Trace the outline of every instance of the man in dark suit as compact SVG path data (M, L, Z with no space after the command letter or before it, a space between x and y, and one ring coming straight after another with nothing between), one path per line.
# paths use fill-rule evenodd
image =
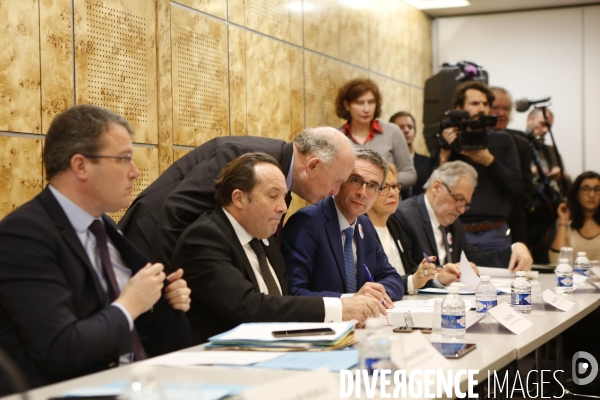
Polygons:
M409 112L403 111L399 111L390 117L389 122L395 124L399 127L405 138L408 146L409 152L413 161L414 167L417 172L417 179L414 185L409 188L402 189L400 193L403 199L418 195L424 192L423 186L429 177L434 168L435 159L415 152L413 145L416 133L416 122L413 116Z
M242 154L259 151L269 154L277 160L286 179L286 187L289 195L285 201L289 207L292 192L309 202L314 203L338 191L340 183L346 180L354 164L354 153L351 145L345 136L334 128L323 128L307 129L300 133L292 143L274 139L254 137L223 137L214 139L200 146L177 161L137 197L119 224L125 235L148 257L163 264L169 272L174 248L181 233L204 212L215 209L215 197L214 181L226 164Z
M461 161L455 161L446 163L434 171L425 185L426 189L425 194L402 201L395 215L407 237L407 244L415 262L419 259L418 255L425 253L429 255L435 255L440 264L459 262L462 250L468 259L476 264L493 267L508 267L509 271L530 270L532 263L531 255L524 244L518 243L488 252L480 252L476 250L467 242L462 224L458 218L470 206L470 202L477 183L477 173L473 167Z
M7 216L0 224L0 345L23 371L30 386L35 387L68 379L182 348L189 344L189 325L182 311L189 310L189 290L180 270L166 277L161 264L151 264L125 239L105 212L114 212L128 205L134 179L139 176L139 171L131 159L132 145L130 136L133 132L127 121L113 112L92 105L81 105L69 109L55 118L48 131L43 154L49 185L35 198ZM169 282L163 294L165 277Z
M290 291L293 295L310 296L331 296L340 297L346 294L364 294L385 302L387 307L393 307L392 302L401 299L404 293L404 288L401 277L390 264L378 241L376 232L368 217L364 215L370 208L378 196L387 173L387 165L378 153L369 149L357 149L355 166L347 182L343 183L338 194L316 204L299 210L288 220L282 232L282 251L286 265L290 274Z
M273 236L287 207L284 200L287 190L285 178L274 158L264 153L250 153L241 156L229 163L223 170L215 183L217 208L202 215L183 232L176 246L172 266L184 268L192 292L193 300L191 309L188 314L192 327L192 340L194 344L202 343L212 336L224 332L244 322L331 322L356 319L362 324L367 317L373 317L386 312L382 305L373 299L363 296L345 300L308 298L288 296L287 269Z

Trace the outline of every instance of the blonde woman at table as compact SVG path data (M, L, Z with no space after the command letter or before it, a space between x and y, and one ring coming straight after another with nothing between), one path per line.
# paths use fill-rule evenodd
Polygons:
M337 117L347 120L345 125L338 127L351 141L355 148L367 148L377 151L384 159L388 163L394 164L399 172L395 176L405 189L415 184L417 177L406 141L398 126L394 124L378 120L381 114L382 101L378 86L370 79L358 78L346 82L339 90L335 103Z
M576 179L568 194L566 203L561 203L558 209L558 215L557 232L549 253L550 262L556 264L561 247L572 247L575 254L580 251L585 251L589 260L600 260L600 173L589 171L581 174Z
M405 294L414 294L415 290L423 287L431 280L435 280L433 286L443 286L448 285L460 277L459 266L455 264L447 264L442 271L441 267L436 270L435 265L423 259L418 266L412 261L412 257L407 253L408 247L402 244L406 239L399 222L392 214L397 210L401 185L396 178L398 172L394 164L388 164L388 175L381 191L367 215L373 224L381 246L388 258L389 263L394 267L401 276L404 284ZM436 261L436 256L430 256L430 261Z

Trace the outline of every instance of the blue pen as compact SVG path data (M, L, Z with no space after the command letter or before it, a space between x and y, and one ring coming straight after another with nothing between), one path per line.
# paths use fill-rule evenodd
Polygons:
M432 262L429 258L426 253L423 253L423 257L425 258L428 263L432 263Z
M367 264L363 264L363 266L367 275L368 278L370 282L375 282L367 266L365 265Z

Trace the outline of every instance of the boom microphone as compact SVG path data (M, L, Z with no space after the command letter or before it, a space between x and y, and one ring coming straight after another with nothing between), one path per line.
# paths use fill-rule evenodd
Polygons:
M520 112L524 112L528 111L531 106L535 104L544 103L546 103L550 101L551 97L547 97L547 98L536 100L528 100L524 98L521 99L516 101L515 104L516 111Z

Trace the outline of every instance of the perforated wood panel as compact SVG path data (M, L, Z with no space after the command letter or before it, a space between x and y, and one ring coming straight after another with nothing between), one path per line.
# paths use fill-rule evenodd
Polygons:
M308 12L304 12L304 46L309 49L334 57L339 57L339 8L343 6L339 0L320 0L318 1L305 2Z
M305 52L304 56L305 66L305 93L306 115L306 127L313 127L327 125L335 127L340 125L343 121L338 118L335 114L334 102L340 82L339 81L339 63L328 58Z
M410 25L409 43L410 61L410 82L420 87L424 87L425 80L432 75L432 55L431 18L424 14L418 10L411 8L409 13Z
M148 186L159 176L158 169L158 150L154 148L134 147L133 160L140 171L140 176L134 181L133 190L131 194L131 202ZM117 222L122 218L126 210L126 208L117 212L108 214Z
M175 3L178 3L202 12L213 15L222 19L226 19L227 0L174 0Z
M157 143L156 49L155 36L156 19L154 1L150 7L145 1L105 0L75 0L75 52L77 104L89 103L106 107L119 113L129 120L136 130L136 142Z
M183 156L191 151L192 150L182 149L175 149L173 150L174 156L174 161L176 161Z
M71 0L40 0L40 38L41 62L42 132L46 133L55 115L73 105L73 95L74 85L72 44L73 40L72 29L72 13Z
M406 110L411 111L411 102L409 86L390 79L384 78L375 74L371 74L370 78L378 85L382 98L382 107L381 120L388 121L390 116L399 111Z
M173 115L172 92L172 70L171 61L172 53L170 32L171 28L171 5L169 0L156 0L157 18L157 62L158 84L158 97L157 102L158 114L158 138L159 172L162 173L173 163Z
M172 21L178 22L171 25L173 82L174 140L174 144L187 145L199 145L214 137L228 134L228 120L227 53L226 28L225 24L178 7L171 7Z
M248 134L247 127L247 109L246 86L246 32L243 30L230 25L229 28L229 91L230 101L229 105L230 109L230 131L232 135L240 136Z
M14 137L0 136L0 194L0 219L19 206L30 200L42 190L42 139L36 139Z
M39 27L38 0L33 0L27 1L4 1L0 2L0 68L0 130L16 132L41 133L40 88Z

